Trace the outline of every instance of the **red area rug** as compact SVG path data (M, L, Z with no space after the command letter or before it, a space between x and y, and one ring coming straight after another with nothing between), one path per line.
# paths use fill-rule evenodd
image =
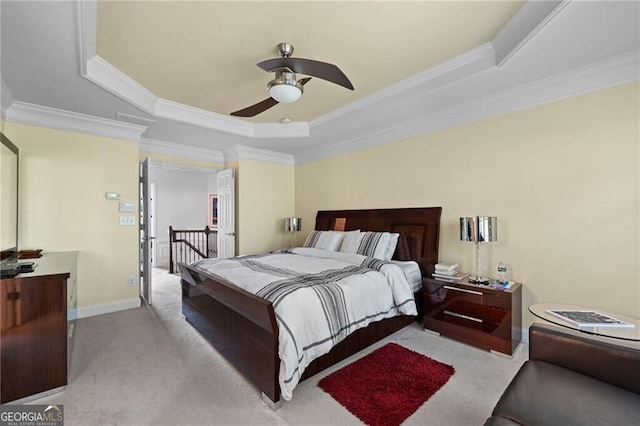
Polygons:
M318 385L363 422L371 426L384 426L399 425L413 413L448 381L454 372L454 368L394 343L389 343L349 365L321 379Z

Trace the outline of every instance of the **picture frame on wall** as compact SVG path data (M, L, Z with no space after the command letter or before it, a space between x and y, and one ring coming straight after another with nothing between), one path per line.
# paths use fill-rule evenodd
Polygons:
M209 211L208 216L208 224L209 228L213 229L217 229L218 225L218 194L209 194L208 211Z

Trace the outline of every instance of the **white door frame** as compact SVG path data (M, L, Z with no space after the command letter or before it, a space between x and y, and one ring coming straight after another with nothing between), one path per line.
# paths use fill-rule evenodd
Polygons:
M151 235L150 224L152 216L150 209L150 197L151 199L149 180L149 172L151 161L148 157L139 164L139 184L140 192L139 196L140 202L139 208L140 216L139 234L140 256L139 262L140 272L140 288L139 293L142 300L149 305L152 303L152 286L151 282L152 278L151 267L151 246L153 239Z
M221 169L198 166L153 160L149 157L149 168L160 168L170 170L176 170L198 172L202 173L217 174ZM150 182L151 205L150 210L153 214L153 217L149 219L149 223L151 226L150 235L157 238L158 234L156 215L157 208L157 182ZM158 240L156 239L152 245L152 251L151 256L153 266L158 265L159 248ZM207 194L202 198L206 201Z

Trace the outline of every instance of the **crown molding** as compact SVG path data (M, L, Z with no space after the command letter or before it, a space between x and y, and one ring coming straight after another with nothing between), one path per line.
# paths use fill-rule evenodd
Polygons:
M226 161L232 161L238 159L245 159L283 165L294 165L294 159L293 155L275 152L242 145L235 145L225 151L225 157Z
M522 47L563 9L572 1L570 0L548 0L544 1L527 1L506 24L494 38L491 43L496 53L496 66L500 67Z
M223 151L174 143L146 138L141 138L139 145L140 152L154 153L163 155L207 161L224 164L225 160Z
M86 73L82 73L85 78L149 114L154 115L155 108L158 101L158 97L122 72L97 55L87 60L85 65Z
M146 131L147 127L122 122L53 108L15 101L7 111L6 116L6 120L12 122L43 127L113 138L135 141L140 141L142 133Z
M195 125L200 127L212 129L246 137L252 137L254 132L253 123L243 121L205 110L169 100L158 98L151 114L155 116Z
M204 173L211 174L216 173L221 169L210 167L197 166L193 165L176 163L157 161L149 159L149 168L152 169L173 170L178 171L183 171Z
M469 77L483 72L495 67L495 52L493 46L489 42L442 63L436 65L424 71L346 105L314 120L310 124L311 129L335 119L384 101L388 98L402 94L404 99L420 96L432 90L441 89Z
M15 101L15 99L13 95L8 87L0 75L0 114L3 119L6 119L8 109L12 106Z
M257 123L253 124L253 138L259 139L264 138L305 138L310 136L310 127L308 122L291 122L289 123Z
M630 52L606 60L552 76L467 102L420 117L416 117L378 131L364 133L343 142L295 156L295 164L297 165L342 155L363 149L448 128L455 126L569 98L612 87L640 80L640 52Z
M150 119L148 118L130 114L120 112L116 112L115 116L117 120L127 122L132 124L136 124L144 126L149 126L157 122L157 120Z
M82 75L87 74L87 62L96 55L97 30L97 23L98 5L97 0L76 1L77 9L77 19L78 23L77 28L78 30L80 70Z

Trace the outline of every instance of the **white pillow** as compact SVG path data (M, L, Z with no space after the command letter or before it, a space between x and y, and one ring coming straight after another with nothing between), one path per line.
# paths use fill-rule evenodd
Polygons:
M395 252L396 248L399 238L400 234L398 233L392 233L391 232L389 241L385 255L384 260L391 260Z
M353 232L345 233L341 246L339 250L340 252L351 253L357 253L358 248L364 233L359 232Z
M310 232L303 246L304 247L310 247L328 250L333 251L337 251L340 246L343 239L345 233L341 232L333 231L319 231L315 230Z

